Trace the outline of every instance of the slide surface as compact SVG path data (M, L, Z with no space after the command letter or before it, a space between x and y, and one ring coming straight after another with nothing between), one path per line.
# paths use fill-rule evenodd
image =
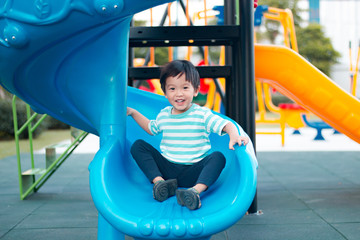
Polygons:
M316 115L335 129L346 135L360 144L360 101L337 85L329 78L297 53L290 49L281 46L265 45L255 44L255 77L270 84L302 106Z

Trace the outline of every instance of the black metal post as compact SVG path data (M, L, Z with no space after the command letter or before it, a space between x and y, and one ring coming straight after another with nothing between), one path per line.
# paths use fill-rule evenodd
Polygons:
M249 135L253 142L255 142L255 100L254 63L253 22L253 1L243 0L239 0L240 12L240 39L230 47L227 47L226 65L232 65L232 73L233 81L226 84L227 98L227 115L237 121ZM227 25L235 25L236 23L235 0L225 1L225 19ZM229 13L233 16L228 16Z
M233 81L226 83L226 114L240 124L244 130L249 136L253 142L255 148L255 91L254 68L254 50L253 27L253 1L245 0L225 0L225 24L230 25L236 25L236 20L238 16L240 20L240 39L230 47L227 47L226 56L226 64L232 66L232 75ZM257 212L257 195L256 193L254 199L249 209L249 213L253 213ZM235 1L239 1L239 11L237 14Z
M226 115L233 119L240 124L239 119L237 119L236 108L237 107L233 105L237 102L239 95L236 96L235 90L236 86L236 82L237 82L239 78L238 73L238 68L234 66L234 61L233 57L240 54L237 49L241 46L233 46L237 44L233 44L232 46L226 46L225 51L225 64L231 66L232 66L231 81L226 81L225 92L226 90L226 99L225 103ZM236 12L235 0L224 0L224 21L225 25L236 25L236 20L235 16Z
M245 0L239 0L239 15L241 28L240 37L241 38L240 43L242 52L241 57L241 69L240 78L241 84L240 94L243 95L241 104L240 115L240 123L244 125L246 131L252 140L256 152L256 137L255 114L255 85L254 62L255 61L254 54L254 31L253 26L254 22L253 9L253 1ZM257 191L253 201L248 211L250 213L257 213Z
M242 101L240 105L240 123L246 128L245 132L246 131L252 140L255 147L255 95L254 56L254 32L253 25L254 21L253 10L253 1L245 0L239 0L240 14L240 23L241 27L240 32L240 46L241 50L240 61L240 70L241 68L240 77L241 86L240 93L242 96Z

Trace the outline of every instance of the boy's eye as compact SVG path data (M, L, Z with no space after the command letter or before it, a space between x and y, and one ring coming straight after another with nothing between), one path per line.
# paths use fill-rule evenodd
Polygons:
M168 89L171 91L174 91L176 89L172 87Z

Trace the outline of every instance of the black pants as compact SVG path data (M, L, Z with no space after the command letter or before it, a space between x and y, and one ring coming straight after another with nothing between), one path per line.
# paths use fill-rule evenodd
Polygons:
M187 165L172 163L162 156L160 152L151 145L141 139L134 142L131 148L131 153L140 168L149 180L151 183L155 177L160 176L166 180L169 179L177 179L179 187L183 187L187 188L192 187L198 183L202 183L209 187L216 181L225 165L225 158L223 154L219 152L213 152L200 161L192 165Z

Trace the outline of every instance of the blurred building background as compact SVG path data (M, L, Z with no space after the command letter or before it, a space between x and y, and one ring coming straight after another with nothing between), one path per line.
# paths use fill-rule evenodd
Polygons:
M352 62L355 66L358 49L360 42L360 0L301 0L299 3L303 9L310 9L303 15L308 22L316 22L320 24L324 27L325 33L331 40L334 47L337 51L341 53L341 57L339 59L339 63L334 66L332 70L332 79L345 89L349 91L350 85L350 71L349 43L351 40L352 46ZM360 86L358 82L357 95L359 97Z

